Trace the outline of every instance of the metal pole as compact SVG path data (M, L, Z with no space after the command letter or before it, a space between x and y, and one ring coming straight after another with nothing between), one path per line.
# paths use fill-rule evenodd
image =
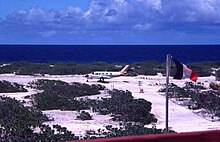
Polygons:
M166 113L166 119L165 117L166 121L165 119L166 125L166 132L168 133L169 132L168 123L168 111L169 107L167 106L169 106L169 102L168 99L169 99L168 95L169 81L170 72L171 64L171 56L169 53L166 58L166 109L165 107Z

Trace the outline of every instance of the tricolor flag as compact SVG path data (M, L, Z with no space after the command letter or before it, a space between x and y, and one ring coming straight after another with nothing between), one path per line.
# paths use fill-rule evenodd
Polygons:
M198 79L198 75L193 71L186 65L181 63L175 59L174 60L174 61L176 65L177 71L174 77L174 79L179 79L190 78L190 80L195 81Z

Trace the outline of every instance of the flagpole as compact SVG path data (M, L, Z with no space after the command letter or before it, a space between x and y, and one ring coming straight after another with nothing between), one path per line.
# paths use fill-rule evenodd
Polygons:
M168 95L169 81L170 72L171 64L171 55L169 54L167 54L166 61L166 106L165 104L166 109L165 107L166 113L165 119L166 125L166 132L168 133L169 132L168 117L169 113L168 115L169 104L169 100L167 99L169 99Z

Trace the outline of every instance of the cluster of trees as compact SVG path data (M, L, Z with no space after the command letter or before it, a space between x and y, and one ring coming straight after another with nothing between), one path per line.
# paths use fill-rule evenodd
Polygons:
M92 116L87 112L83 111L81 111L79 115L78 114L77 119L84 120L92 120Z
M171 84L169 87L169 97L174 98L189 98L188 101L188 103L184 103L188 106L189 109L199 109L203 108L210 111L214 115L220 117L220 92L218 91L211 90L207 91L200 91L205 89L202 84L195 84L191 82L186 82L185 86L181 88L174 84ZM165 89L162 89L161 92L165 92Z
M165 69L165 65L166 64L155 61L147 61L143 62L139 62L131 64L131 68L130 66L131 69L129 73L128 71L128 75L139 75L137 74L146 75L157 75L157 73L160 73L165 74L166 70Z
M27 91L24 87L24 86L17 83L12 83L8 81L3 80L1 81L0 82L0 93L7 93L22 92L27 92Z
M25 107L19 102L17 100L6 97L0 97L0 141L11 142L11 141L16 142L43 141L59 141L70 140L79 139L73 135L70 131L67 131L67 129L58 125L54 125L53 128L52 128L42 123L49 120L47 116L42 113L42 112L35 109L29 107Z
M56 75L77 74L85 74L90 73L97 70L103 70L117 71L121 69L125 64L121 63L117 63L111 64L104 62L99 62L87 64L80 64L72 62L52 63L41 63L19 62L13 62L9 64L9 65L1 67L0 74L7 73L14 73L22 75L47 74ZM165 65L166 64L155 61L147 61L143 62L139 62L130 64L130 70L128 71L128 75L135 75L139 74L146 75L155 75L159 73L165 74ZM220 62L202 62L198 63L194 63L188 64L193 70L197 72L199 76L210 76L212 73L212 68L219 68L220 64ZM172 76L175 72L175 66L173 63L172 66L173 70L172 70L171 74Z
M89 109L89 107L83 103L79 101L72 97L68 96L64 94L53 94L50 92L48 92L44 91L46 92L36 94L32 96L34 104L33 104L37 109L44 110L51 110L55 109L66 110L72 110L72 111L85 109Z
M105 138L117 137L126 136L145 135L148 134L161 134L165 132L163 129L157 129L156 126L151 127L153 128L148 128L144 126L146 125L139 123L134 123L127 122L123 123L120 123L120 126L118 127L114 127L111 125L109 125L105 126L105 129L99 129L97 132L92 130L88 130L84 139L88 139ZM174 131L170 131L170 133L174 133Z
M213 73L213 68L218 69L220 66L220 61L215 61L217 62L206 62L192 63L188 65L192 68L190 69L194 70L200 77L205 76L216 75L214 74Z
M35 107L41 110L61 109L62 110L78 110L87 109L90 107L87 105L82 101L76 99L76 97L86 96L97 95L95 94L100 94L100 90L102 90L106 87L99 85L91 85L78 83L74 83L70 84L62 81L50 80L39 80L36 82L29 83L32 88L40 89L38 90L44 90L43 92L32 95L33 102Z
M9 65L1 67L0 74L7 73L13 73L23 75L27 75L42 74L42 75L46 74L57 75L76 74L84 74L89 73L95 70L114 70L118 69L113 64L109 64L104 62L100 62L88 64L79 64L72 62L65 62L59 63L61 62L53 63L40 63L22 62L13 62L9 64Z
M6 97L0 97L0 141L17 141L21 142L36 141L59 141L76 140L80 139L65 128L58 125L53 125L52 128L47 125L41 124L44 122L49 120L47 116L42 114L42 112L32 108L25 107L19 102L17 100ZM88 133L83 139L93 139L103 137L116 137L130 135L153 134L159 134L165 132L160 129L156 129L156 127L150 128L146 128L143 123L121 123L120 127L113 127L110 125L106 126L106 130L99 129L97 133L94 130L94 133ZM85 120L84 118L91 118L89 114L83 111L82 111L79 117Z
M42 110L60 109L63 110L78 110L88 109L92 107L94 111L99 112L102 114L113 114L114 120L123 121L128 122L126 121L140 122L146 124L157 121L153 114L150 113L152 104L144 99L133 99L131 92L127 91L117 90L109 91L111 98L102 98L102 100L96 100L76 99L76 97L94 95L99 94L100 89L104 89L105 87L98 85L91 85L76 83L69 84L65 82L52 80L39 80L36 82L29 85L40 90L44 90L43 92L33 95L32 97L35 107Z
M183 89L185 88L182 88L173 83L172 83L169 85L168 92L169 97L174 98L189 97L189 94ZM166 92L166 88L163 88L158 91L160 92Z
M197 92L192 92L192 97L191 95L192 100L191 100L194 105L196 105L196 108L203 108L208 110L215 116L220 117L220 92L212 91L205 91L207 92L203 92L195 93ZM194 107L195 109L195 106Z
M220 68L216 73L216 79L220 81Z
M75 82L70 84L66 82L58 80L48 80L40 79L42 80L37 80L37 82L33 82L29 83L29 85L32 89L33 88L40 90L43 90L52 94L58 94L69 95L72 97L76 97L87 96L100 94L100 90L104 90L105 88L106 87L98 84L94 84L90 85L83 83L83 84Z
M220 67L220 61L216 62L212 61L214 62L205 62L191 63L187 64L190 68L198 74L198 76L202 77L205 76L215 75L214 73L213 75L214 68L216 69ZM171 68L172 68L171 72L171 76L174 76L176 72L176 67L174 63L172 63Z
M36 108L43 110L57 109L66 110L76 110L80 112L76 119L87 120L91 120L92 116L87 112L79 110L82 110L92 108L94 112L98 112L103 115L109 114L113 116L113 120L117 121L126 122L118 128L108 127L107 132L99 130L98 133L91 133L86 135L85 139L90 139L102 137L115 137L119 136L132 135L148 134L155 133L153 134L163 133L163 130L154 128L145 128L144 125L152 123L157 121L154 115L150 113L152 104L144 99L134 99L129 91L116 90L108 91L112 98L103 98L100 100L80 99L75 99L75 97L82 96L95 95L91 94L92 90L96 90L97 95L100 92L98 91L105 88L100 85L91 85L81 84L77 83L69 84L65 82L52 80L37 80L39 81L30 83L30 86L37 89L44 90L42 93L35 94L32 98L35 103ZM77 90L80 90L80 93L85 92L85 94L74 94L75 92L79 93ZM90 90L90 94L87 94L87 89ZM131 122L133 123L126 123Z
M169 97L174 98L187 98L191 97L193 92L198 92L198 90L205 89L206 89L201 83L195 84L191 82L186 82L184 87L180 87L173 83L170 84L168 89L168 93ZM166 90L166 88L163 88L158 91L160 92L165 92Z
M111 98L102 98L102 100L87 100L83 102L87 103L91 108L92 106L93 111L98 112L103 115L110 114L114 118L112 119L116 121L131 122L136 122L146 124L157 122L157 120L154 115L150 113L152 104L149 102L143 99L134 99L131 93L132 92L120 90L112 90L114 91L109 91Z
M143 125L158 121L157 120L154 115L150 113L152 104L144 99L134 99L129 91L114 90L108 92L111 94L111 98L103 98L100 100L76 99L76 97L86 96L99 94L101 89L102 91L106 87L99 85L91 85L76 83L69 84L65 82L52 80L38 80L37 82L33 82L28 85L31 87L39 90L43 90L43 92L30 96L32 97L35 108L25 107L19 102L14 99L3 97L0 98L0 141L19 141L23 142L30 141L59 141L80 139L65 128L55 124L52 128L46 125L42 125L44 121L50 121L47 116L42 114L41 110L59 109L64 110L81 110L88 109L92 107L94 111L98 112L101 114L109 114L113 116L113 120L125 122L118 128L114 128L110 126L106 127L107 131L99 131L95 136L92 134L86 136L86 139L98 138L101 134L104 137L113 137L129 135L135 135L156 133L163 133L163 130L154 128L145 128ZM93 119L91 115L84 111L81 112L77 118L83 120L88 120ZM126 123L131 122L133 123Z
M110 125L105 126L105 129L99 129L98 131L88 130L84 139L88 139L105 138L125 136L151 134L161 134L165 132L165 130L161 129L157 129L155 125L151 128L149 128L145 127L146 124L158 122L154 115L150 113L151 109L151 103L145 100L141 99L133 99L131 92L127 91L118 90L114 90L109 92L111 94L111 98L101 98L103 99L98 101L92 100L87 100L87 103L92 107L94 111L98 112L103 115L107 114L111 114L112 117L113 115L113 120L119 121L121 122L119 127L114 127ZM173 133L176 132L171 130L170 133Z

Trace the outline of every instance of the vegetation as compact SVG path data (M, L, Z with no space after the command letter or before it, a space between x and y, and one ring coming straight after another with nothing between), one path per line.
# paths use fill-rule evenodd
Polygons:
M154 128L145 128L144 125L152 123L157 121L154 115L150 113L151 109L151 103L143 99L133 99L131 92L127 91L117 90L109 91L109 94L111 94L111 98L103 98L100 100L92 100L86 99L76 100L75 97L80 96L89 95L85 93L81 95L82 92L88 92L85 90L89 89L95 90L104 89L104 87L99 85L92 86L80 84L69 84L61 81L47 80L38 80L37 82L29 84L30 86L44 91L44 92L36 94L32 97L34 100L36 108L43 110L53 109L70 110L78 110L88 109L92 107L94 112L98 112L103 115L110 114L113 116L113 120L117 121L128 122L133 122L131 123L125 123L118 128L114 128L110 126L107 127L107 132L99 130L99 133L91 133L86 136L86 139L91 139L101 137L112 137L130 135L150 134L153 133L157 134L159 133L163 133L163 130ZM86 120L91 120L92 116L88 113L84 111L80 111L82 112L77 116L77 119ZM74 95L75 92L79 93L80 94ZM77 92L77 89L82 91L81 92Z
M77 119L84 120L82 121L87 120L92 120L92 116L87 112L83 111L81 111L79 115L78 114Z
M199 77L214 75L213 73L213 69L215 68L219 68L220 66L220 62L201 62L197 63L191 63L186 65L188 66L194 71L198 74ZM171 72L171 76L174 76L176 72L176 68L174 63L172 63L171 68L172 68Z
M104 86L97 84L96 86L95 84L91 85L78 83L71 83L71 84L58 80L37 80L39 81L30 83L30 87L40 90L44 90L46 92L50 94L59 95L69 96L74 98L75 97L87 96L100 94L100 90L104 90L105 88Z
M36 94L32 96L35 107L42 110L60 109L63 110L78 110L89 109L91 106L94 110L101 113L99 114L113 114L114 120L123 121L130 121L139 122L147 124L158 121L151 112L150 114L151 108L151 103L143 99L133 99L131 92L127 91L123 91L115 90L108 92L111 94L111 98L104 98L101 100L82 100L76 99L76 97L94 95L99 93L99 89L104 89L104 87L100 85L92 85L90 86L86 84L81 84L77 83L69 84L65 82L52 80L39 80L35 83L31 83L30 86L44 91L40 93Z
M1 67L0 74L7 73L13 73L23 75L34 75L39 74L43 75L46 74L57 75L78 74L85 74L90 73L97 70L102 70L117 71L122 69L122 68L125 64L120 63L116 64L109 64L104 62L100 62L87 64L80 64L72 62L54 63L41 63L19 62L13 62L9 64L9 65ZM146 75L155 75L159 73L165 74L165 63L161 63L156 61L147 61L143 62L139 62L131 64L130 65L130 70L128 71L128 75L135 75L139 74ZM196 72L197 72L199 76L208 76L212 74L212 68L219 68L220 64L220 62L202 62L200 63L193 63L189 64L190 67ZM172 72L172 76L175 72L175 66L176 65L172 64L173 71Z
M144 127L144 124L122 123L121 122L119 127L114 127L111 125L107 125L105 128L107 129L99 129L98 132L92 131L87 131L85 139L92 139L108 137L108 138L113 137L130 136L140 135L153 134L161 134L165 132L165 131L161 129L157 129L156 126L151 127L153 128L148 128ZM174 133L174 131L170 131L170 133Z
M40 93L36 94L32 96L35 107L42 110L60 109L63 110L79 110L88 109L93 106L94 110L101 113L99 114L111 114L114 116L114 120L125 121L130 121L139 122L147 124L158 121L151 112L150 114L151 108L151 103L143 99L133 99L131 92L127 91L123 91L115 90L108 92L111 94L111 98L104 98L100 101L96 100L77 100L76 97L82 96L86 96L98 94L100 89L104 89L104 87L100 85L92 85L90 86L86 84L81 84L77 83L69 84L65 82L52 80L39 80L35 83L31 83L30 86L44 91Z
M216 116L220 117L220 92L211 90L209 91L201 91L205 89L202 85L203 84L194 84L190 82L187 82L185 86L182 88L179 87L173 84L169 87L169 96L172 98L190 98L186 100L189 100L183 105L187 105L189 109L200 109L202 108L207 110L215 116ZM162 89L161 92L165 92L165 89Z
M36 110L32 108L25 107L19 102L14 99L13 99L6 97L0 97L0 141L11 142L11 141L16 142L43 141L55 141L72 140L77 138L71 133L64 128L58 125L54 125L52 130L48 125L43 125L42 123L49 120L46 115L43 115L41 111Z
M54 63L39 63L21 62L13 62L6 66L1 67L0 74L7 73L13 73L23 75L29 75L42 74L42 75L46 74L57 75L76 74L84 74L89 73L95 70L115 70L116 68L115 66L104 62L100 62L89 64L77 64L72 62Z
M27 90L23 87L25 86L16 83L12 83L8 81L3 80L1 81L0 82L0 93L7 93L22 92L27 92Z
M102 100L89 100L88 105L92 106L93 110L103 115L110 114L113 116L113 120L118 121L128 122L132 121L133 122L137 122L145 124L148 124L153 122L157 122L157 120L154 115L150 113L151 109L151 103L143 99L133 99L131 92L127 91L118 90L114 90L109 92L111 94L111 98L102 98Z
M166 64L155 61L146 61L144 62L140 62L132 64L131 63L131 67L129 68L133 69L129 72L128 71L128 75L139 75L137 74L146 75L157 75L157 73L160 73L165 74L166 70L165 69L165 65Z
M44 91L46 92L39 93L32 96L34 100L34 105L37 109L44 110L51 110L55 109L68 110L78 110L86 109L90 108L74 98L71 97L71 95L61 94L57 94L50 92Z
M144 125L158 121L157 120L154 115L150 113L152 104L144 99L134 99L130 91L114 90L108 92L111 94L111 98L102 98L102 100L80 100L75 98L78 97L98 94L100 90L105 89L105 87L100 85L91 85L75 83L69 84L65 82L52 80L39 80L36 82L29 83L30 87L43 90L43 92L36 94L31 97L33 100L35 108L43 110L55 109L68 110L81 110L91 108L101 114L110 114L113 116L113 120L117 121L121 121L124 123L118 128L114 128L111 126L106 127L107 131L100 131L95 135L86 135L90 139L100 137L112 137L129 135L152 134L152 133L156 134L163 133L163 130L154 128L145 128ZM65 128L55 124L52 128L41 123L50 120L40 111L35 109L22 106L19 102L14 99L0 97L0 141L19 141L23 142L30 141L61 141L79 139ZM92 118L90 114L84 111L83 110L77 118L77 119L86 120L91 120Z
M191 99L192 97L191 102L195 105L192 107L190 108L195 108L196 105L196 108L203 108L208 110L216 116L220 117L220 92L212 91L208 91L206 92L202 92L197 94L196 92L191 92L193 93Z
M191 82L186 82L184 87L182 88L173 83L171 83L168 89L168 93L169 97L174 98L187 98L192 96L192 92L196 91L200 89L206 89L201 85L203 84L198 84L196 85ZM166 88L162 88L164 89L160 89L159 92L165 92L166 90Z
M200 77L202 76L206 76L215 75L211 72L213 72L213 68L217 68L216 69L220 67L220 61L216 62L208 62L192 63L188 65L192 68L190 69L194 70Z
M216 79L220 81L220 69L218 69L218 71L216 73Z
M37 80L39 81L30 83L30 86L37 89L41 90L45 90L43 92L33 95L32 97L34 100L34 106L39 109L44 110L58 109L65 110L79 110L86 109L90 108L87 105L80 101L76 100L76 97L86 96L95 95L100 93L99 91L105 88L103 87L105 86L97 85L91 85L76 83L69 84L65 82L61 81L49 80Z
M106 88L100 85L91 85L76 83L72 83L70 84L65 82L52 80L39 80L36 82L29 83L30 87L40 90L44 91L30 97L32 98L35 108L24 107L17 100L4 97L0 97L0 141L19 141L23 142L30 141L61 141L79 139L65 128L55 124L52 128L46 125L42 123L50 120L37 109L44 110L56 109L67 110L78 110L88 109L92 107L94 111L98 112L103 115L109 114L113 116L113 120L122 122L120 127L106 126L106 130L100 130L97 132L88 131L86 139L91 139L99 137L114 137L130 135L155 134L159 134L165 131L161 129L151 128L145 128L145 124L155 123L157 120L154 115L150 113L152 105L151 103L143 99L134 99L130 91L114 90L109 92L112 98L103 98L100 100L90 100L80 99L76 97L95 95ZM125 64L117 64L121 67L117 67L116 64L111 64L101 62L89 64L63 63L43 64L39 63L19 62L14 62L9 65L1 67L0 73L12 73L28 75L45 74L85 74L97 70L106 70L119 71ZM205 89L201 84L186 83L185 87L179 87L172 83L169 88L169 96L173 98L187 98L188 102L183 105L187 105L191 109L199 109L203 108L208 110L216 116L220 117L220 92L214 91L199 91ZM155 75L159 72L163 74L165 73L165 64L154 61L148 61L131 64L127 75L135 75L139 74L148 75ZM212 74L212 68L219 68L220 62L205 62L203 63L193 63L188 65L200 76L208 76ZM14 92L21 92L28 91L21 85L5 81L0 81L1 93ZM92 116L88 113L82 110L77 119L86 120L91 120ZM220 69L216 73L216 77L220 79ZM172 64L172 74L175 74L174 64Z

